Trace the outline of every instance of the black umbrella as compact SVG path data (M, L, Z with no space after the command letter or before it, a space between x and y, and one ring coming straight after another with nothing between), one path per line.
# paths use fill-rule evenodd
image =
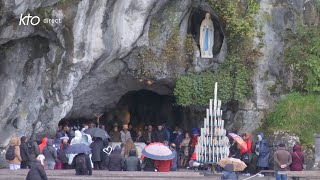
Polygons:
M84 133L89 134L93 137L99 137L103 139L105 139L110 138L110 137L106 131L102 129L98 128L90 128L85 130L84 129Z
M74 154L85 153L89 153L91 152L91 148L90 148L85 144L81 143L79 144L75 144L71 145L65 150L65 154Z

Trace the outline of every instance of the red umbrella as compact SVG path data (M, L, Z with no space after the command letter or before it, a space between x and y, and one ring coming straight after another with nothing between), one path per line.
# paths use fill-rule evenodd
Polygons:
M247 149L247 143L238 135L234 133L229 133L228 135L232 137L241 147L242 148Z

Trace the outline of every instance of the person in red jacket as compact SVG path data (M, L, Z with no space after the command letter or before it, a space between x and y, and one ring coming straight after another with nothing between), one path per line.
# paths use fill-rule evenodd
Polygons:
M42 151L45 146L48 146L46 144L48 140L47 136L46 138L45 136L42 140L42 143L40 144L39 145L40 154L42 154Z
M292 164L290 166L290 170L293 171L301 171L303 170L304 158L304 154L301 149L301 146L299 144L295 144L293 148L293 152L291 152L292 160ZM293 177L293 180L299 180L299 178L295 177Z
M173 161L171 160L155 160L154 163L154 165L157 171L160 172L169 172L171 167L172 167L173 163Z
M247 146L247 148L242 148L240 149L240 153L242 161L244 161L245 162L247 166L245 170L243 172L245 176L250 176L250 166L252 158L252 147L251 134L247 132L242 135L243 140L246 142Z

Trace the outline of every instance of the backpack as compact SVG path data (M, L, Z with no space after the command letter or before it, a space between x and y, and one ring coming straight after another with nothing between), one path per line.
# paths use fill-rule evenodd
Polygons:
M5 156L6 158L6 160L14 160L15 158L15 146L12 146L10 145L6 152Z
M76 169L81 170L87 169L86 164L86 159L85 155L79 155L76 159Z

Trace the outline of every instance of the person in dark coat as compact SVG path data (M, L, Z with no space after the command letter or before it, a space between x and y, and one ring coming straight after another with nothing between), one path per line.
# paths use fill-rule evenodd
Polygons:
M21 142L20 147L20 153L21 159L22 159L20 168L23 169L25 169L29 167L28 146L27 141L26 143L27 139L25 136L22 136L20 139Z
M137 156L136 151L135 149L131 149L129 153L129 155L125 160L123 166L124 171L141 171L141 167L139 158Z
M92 159L91 157L94 167L95 170L102 170L102 158L101 158L103 151L104 145L103 147L103 142L101 138L94 138L94 142L91 143L90 148L92 149L91 153L92 151Z
M44 157L45 156L41 155L37 157L37 159L31 161L31 168L28 173L26 179L27 180L46 180L48 179L45 171L43 166L44 162Z
M79 153L81 154L76 155L73 160L71 165L76 171L76 175L92 175L92 170L91 161L89 155L84 153ZM85 168L83 169L79 169L81 168L77 167L77 159L80 158L84 158L85 160Z
M255 149L254 151L255 153L258 157L257 163L256 165L258 169L258 171L264 170L268 169L269 165L270 150L269 145L266 139L265 138L263 133L262 132L257 135L258 140L255 145ZM258 174L258 176L263 176L263 174Z
M153 142L154 142L154 134L152 125L149 125L147 131L144 131L143 136L144 139L146 144L148 145L149 144Z
M146 143L146 139L145 141L142 131L140 131L142 130L138 131L135 142Z
M160 142L162 143L167 139L167 135L165 130L164 130L162 125L158 125L158 129L154 132L154 142Z
M285 174L280 174L277 172L281 171L285 171L289 170L289 166L290 166L292 162L292 158L290 153L286 150L285 145L284 143L280 143L280 144L277 150L274 154L274 167L276 180L287 180L287 175Z
M143 165L143 170L146 171L153 171L153 172L155 171L154 160L146 157L144 157L142 164L143 164L142 167Z
M106 166L109 170L110 171L122 171L122 162L123 160L121 154L121 148L118 146L117 145L108 157L106 162Z
M56 162L58 161L57 156L57 151L53 145L53 141L52 139L48 139L47 142L47 146L44 147L42 153L45 157L45 169L54 169L55 167Z
M221 178L221 179L228 180L238 180L238 177L234 171L233 173L234 167L232 164L227 164L224 168L223 174Z
M240 148L237 142L235 141L233 141L233 143L230 147L229 149L231 157L234 158L239 159L241 158L240 153Z
M63 144L62 142L59 154L59 158L62 164L62 169L70 169L70 167L68 163L68 158L65 152L65 150L69 147L68 140L69 139L63 139Z
M31 167L31 161L36 160L36 159L40 153L40 150L35 138L35 136L31 136L30 139L27 144L28 146L28 155L29 163L29 167Z
M290 170L293 171L301 171L303 170L303 166L305 159L304 153L302 152L301 147L299 144L295 144L293 148L293 152L291 152L292 162L291 167L290 165ZM293 180L299 180L299 178L297 177L293 177Z

